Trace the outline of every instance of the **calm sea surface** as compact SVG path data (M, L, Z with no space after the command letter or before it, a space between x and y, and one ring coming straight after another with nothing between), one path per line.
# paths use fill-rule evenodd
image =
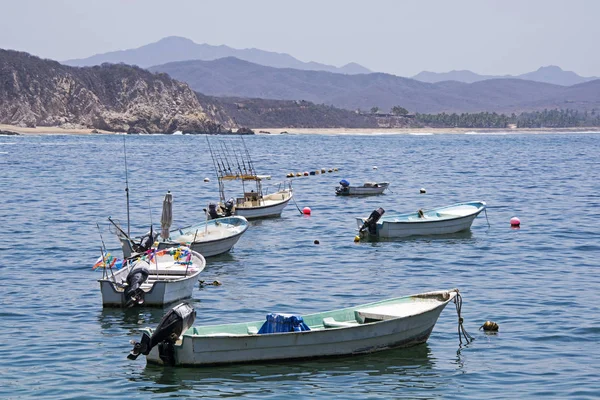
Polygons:
M117 238L108 231L108 215L126 224L124 137L126 144L133 234L145 233L152 222L159 227L162 199L168 189L174 194L174 227L203 220L203 207L217 199L217 183L205 136L0 136L0 398L228 398L437 398L594 398L600 396L600 135L598 133L475 135L268 135L244 138L258 172L272 175L271 188L288 173L336 167L340 171L294 179L296 204L290 203L280 218L254 222L230 254L209 259L201 279L222 281L222 286L196 287L192 301L197 313L196 325L263 319L268 312L316 312L425 291L460 288L466 328L476 340L460 346L453 303L444 310L427 344L408 349L340 359L198 369L147 366L142 356L135 362L125 359L140 327L155 326L167 309L103 309L97 281L102 272L90 269L100 252L99 222L106 247L119 252ZM485 200L488 205L487 216L481 213L467 234L391 241L353 243L356 216L368 216L374 208L403 212L472 200ZM334 188L343 177L353 183L391 181L390 192L382 196L359 198L335 197ZM488 335L477 329L488 319L501 325L497 335ZM509 222L514 215L521 219L521 229L511 229ZM312 216L302 216L298 208L311 207Z

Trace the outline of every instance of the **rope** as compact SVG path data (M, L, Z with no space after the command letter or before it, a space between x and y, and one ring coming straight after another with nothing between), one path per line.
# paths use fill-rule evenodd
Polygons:
M296 207L302 216L303 214L303 212L302 212L297 204L294 196L292 196L292 201L293 199L295 206L296 204Z
M464 320L461 315L462 299L461 295L457 291L457 294L454 300L458 317L458 334L460 343L462 346L462 337L464 337L466 341L466 345L467 344L475 339L467 333L463 325Z
M490 225L487 213L487 209L484 209L485 214L487 223L488 225L489 228L490 226Z

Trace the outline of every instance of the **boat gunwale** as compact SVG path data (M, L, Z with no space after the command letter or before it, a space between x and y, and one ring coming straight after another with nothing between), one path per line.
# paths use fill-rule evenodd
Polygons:
M377 321L366 323L358 323L355 325L339 327L331 327L306 331L280 332L265 334L217 332L218 328L234 326L239 327L261 326L265 321L258 321L238 322L223 324L205 325L204 327L209 327L214 329L216 333L208 334L197 334L193 333L193 326L183 333L178 343L182 343L185 337L192 339L199 338L209 340L256 337L271 337L274 335L287 335L291 334L300 335L312 334L342 329L354 329L372 326L376 324L391 323L396 323L400 320L411 318L436 310L440 307L444 307L459 294L459 290L455 288L449 290L428 292L409 295L372 302L339 309L325 311L304 315L303 318L310 318L322 315L326 318L326 315L345 312L352 312L366 308L374 307L396 302L400 300L413 298L416 299L426 299L430 298L436 301L436 305L427 309L405 315ZM151 335L154 329L149 328L143 328L139 331L145 332ZM445 295L449 298L444 299ZM177 344L178 347L183 344ZM441 297L441 299L434 298Z

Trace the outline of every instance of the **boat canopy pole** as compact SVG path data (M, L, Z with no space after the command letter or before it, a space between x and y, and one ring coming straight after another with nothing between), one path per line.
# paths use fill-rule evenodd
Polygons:
M130 236L130 205L129 196L128 175L127 165L126 150L126 145L125 136L123 136L124 142L123 140L124 148L124 155L125 169L126 185L125 192L126 190L127 216L127 231L128 235L126 236Z

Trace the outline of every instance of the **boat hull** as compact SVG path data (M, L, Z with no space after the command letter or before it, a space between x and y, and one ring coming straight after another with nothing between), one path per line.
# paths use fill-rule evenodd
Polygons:
M486 207L485 202L474 202L470 203L463 203L431 210L425 212L424 217L419 217L418 213L386 216L382 217L376 224L376 232L372 233L367 230L363 232L370 236L384 238L400 238L413 236L439 235L456 233L470 229L474 220ZM363 226L365 218L356 218L357 225L359 229ZM454 210L454 214L450 213ZM464 215L460 214L464 211Z
M354 195L358 196L369 195L377 195L382 194L389 187L389 183L385 182L377 183L377 186L349 186L345 188L341 187L336 188L336 195L345 196L349 196Z
M193 290L197 283L197 278L200 272L196 273L178 281L157 281L153 283L151 288L145 293L144 300L144 306L158 307L184 299L192 297ZM100 280L100 285L102 297L102 303L104 307L125 307L126 301L124 291L120 289L111 280Z
M309 331L266 334L227 335L201 336L185 333L179 343L174 345L175 364L183 366L203 366L224 364L260 362L279 360L304 359L341 356L376 352L392 348L409 347L426 342L430 335L440 314L447 304L456 296L456 292L434 292L446 297L425 311L406 316L346 327L318 328ZM154 347L147 356L147 362L162 364L158 347ZM322 317L326 313L303 317L307 323L315 316Z

